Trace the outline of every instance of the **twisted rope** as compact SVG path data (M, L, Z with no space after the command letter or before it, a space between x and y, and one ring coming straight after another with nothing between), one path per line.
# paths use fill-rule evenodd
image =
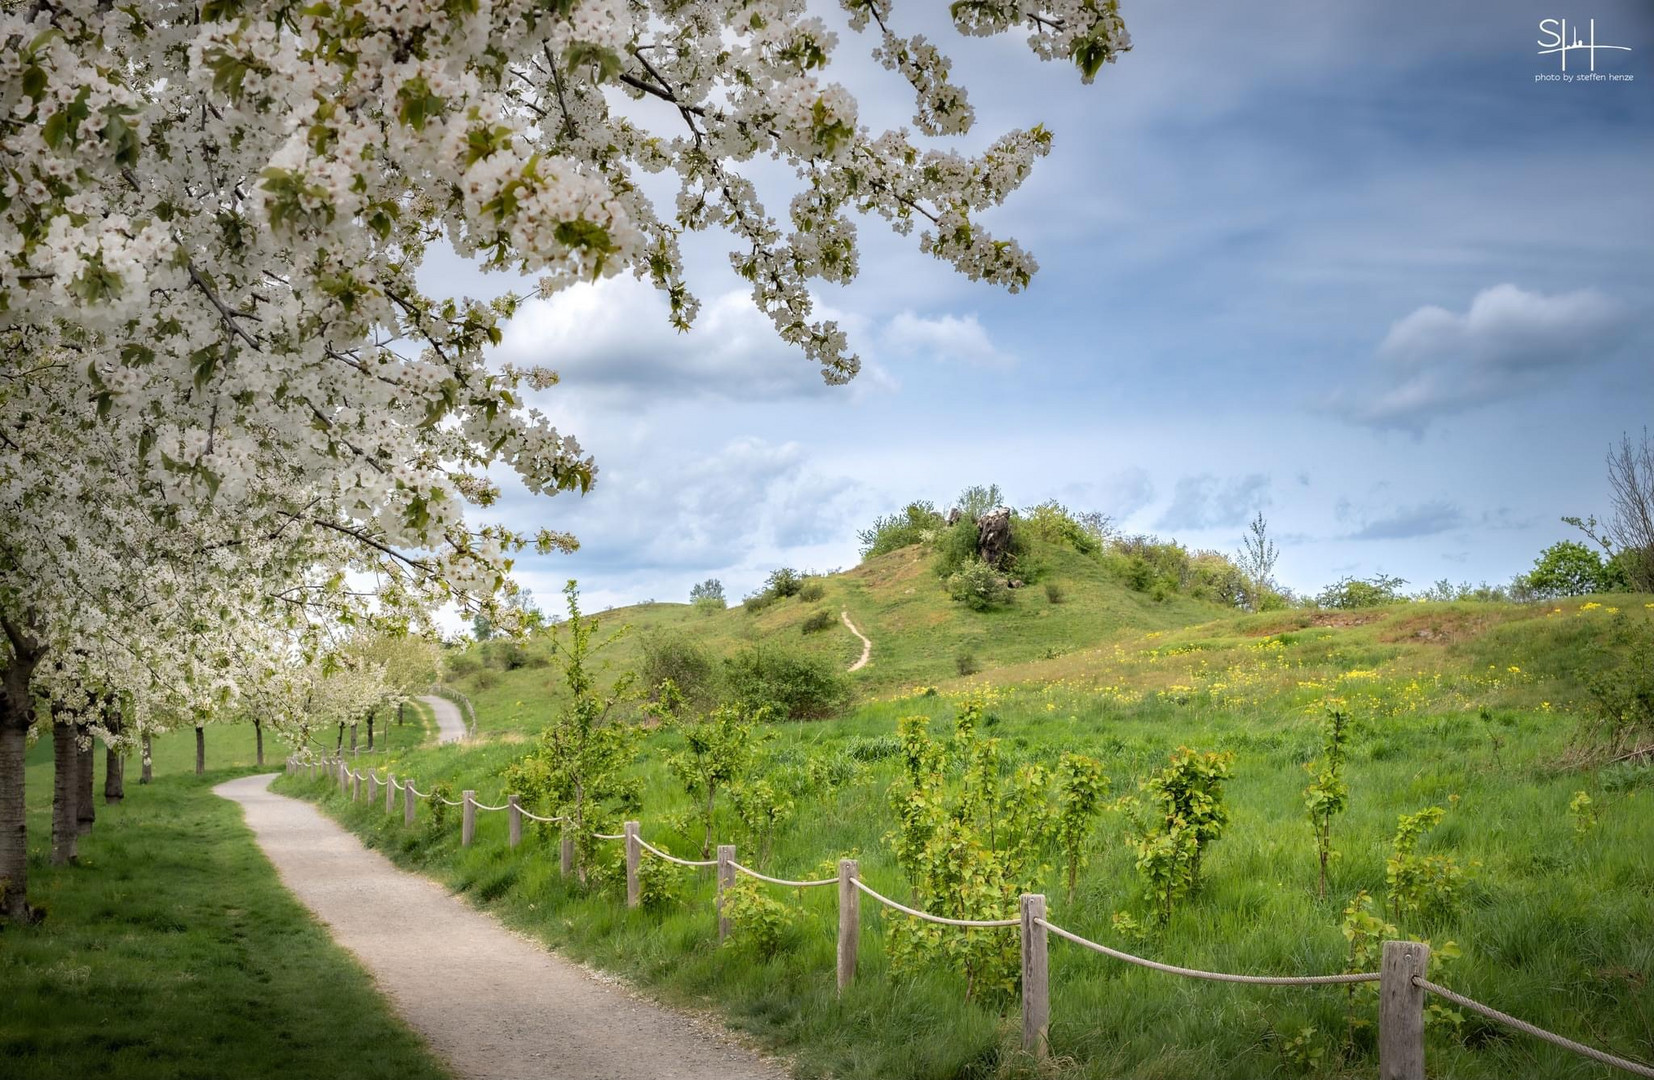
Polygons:
M405 785L393 779L394 780L389 781L389 786L398 791L405 790Z
M838 877L816 880L790 880L771 877L751 869L739 863L732 860L730 864L734 870L760 880L774 884L788 887L805 888L838 884Z
M1654 1078L1654 1067L1604 1052L1556 1034L1516 1018L1415 975L1412 979L1413 984L1450 1002L1527 1034L1607 1065L1639 1076Z
M1007 927L1020 925L1020 919L990 920L972 920L956 919L938 916L903 905L871 889L858 878L851 878L853 884L860 890L881 903L911 916L937 924L974 928Z
M1308 985L1343 984L1378 981L1381 977L1376 973L1353 973L1313 976L1257 976L1225 973L1186 968L1153 961L1116 950L1081 937L1036 917L1035 923L1060 937L1113 958L1151 969L1189 977L1222 982L1269 985Z
M591 835L596 839L605 840L619 840L625 838L625 834L604 834L595 832Z
M415 786L413 781L409 780L407 783L407 789L412 790L413 793L417 798L428 799L432 796L428 793L420 793Z
M699 861L682 859L653 846L639 836L637 841L641 847L667 862L691 868L712 867L717 865L717 860L703 860Z
M562 816L553 816L547 817L538 815L519 806L519 813L528 818L535 821L548 823L562 821L566 822L568 819Z
M441 796L437 796L438 800L448 806L462 806L462 801L450 800Z
M474 800L472 804L476 809L487 811L498 811L507 809L509 804L504 804L497 806L492 806L479 803Z

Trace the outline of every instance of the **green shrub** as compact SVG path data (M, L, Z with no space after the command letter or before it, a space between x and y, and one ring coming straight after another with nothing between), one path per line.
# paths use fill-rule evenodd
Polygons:
M1401 590L1406 583L1405 579L1380 573L1368 579L1359 579L1347 576L1324 588L1315 601L1320 607L1345 610L1380 606L1396 602L1405 598Z
M659 912L675 906L681 901L684 885L684 876L679 867L645 854L638 867L638 880L641 907L647 911Z
M456 680L472 675L482 667L482 659L471 650L453 652L444 658L444 665L449 680Z
M776 601L776 596L765 589L746 596L743 600L743 610L750 615L757 615Z
M929 542L937 536L945 526L944 516L929 501L915 501L896 514L876 518L871 528L858 531L861 555L864 559L873 557L916 544Z
M480 646L483 664L488 667L503 671L516 670L528 665L528 653L519 642L503 638L489 641Z
M833 626L836 621L829 610L821 609L811 614L801 625L801 632L806 635L826 630Z
M486 668L479 668L472 677L472 684L475 689L482 690L490 689L499 684L499 674L494 670Z
M767 707L778 717L790 719L812 719L830 715L846 704L850 696L849 678L830 660L769 645L753 645L740 650L724 662L725 685L729 695L744 708L751 710Z
M800 588L797 595L803 603L816 603L824 598L826 591L825 585L818 580L811 579L804 582Z
M979 560L972 560L947 577L946 586L950 597L976 611L984 611L1011 603L1011 593L1004 578L996 571Z
M1597 551L1582 543L1565 540L1546 548L1535 562L1534 568L1521 579L1528 595L1535 599L1575 596L1627 588L1623 568L1613 560L1605 562Z
M1111 525L1108 517L1099 513L1073 512L1054 499L1022 510L1020 518L1029 536L1053 544L1064 544L1085 555L1094 555L1101 551L1111 532Z
M690 592L690 600L695 609L705 614L709 614L724 610L727 605L723 585L719 579L710 578L693 586Z
M789 904L768 895L765 886L750 878L739 878L734 886L724 891L722 915L731 921L731 933L724 943L725 947L742 949L761 957L770 955L780 949L790 935L793 917Z
M957 654L955 659L956 669L959 676L963 677L978 673L981 669L975 654L967 650Z
M1063 602L1066 596L1064 589L1057 582L1047 582L1045 585L1045 594L1049 603L1054 604L1059 604Z
M714 659L697 637L687 633L657 630L645 634L640 639L642 658L639 671L645 693L650 700L659 700L662 685L670 679L684 699L698 707L708 706L717 697L719 671Z
M902 746L900 739L892 734L878 736L857 736L848 741L845 748L846 755L857 762L870 763L885 760L901 752Z
M766 582L766 591L774 598L779 599L797 595L802 587L803 580L796 570L789 567L781 567L771 572Z

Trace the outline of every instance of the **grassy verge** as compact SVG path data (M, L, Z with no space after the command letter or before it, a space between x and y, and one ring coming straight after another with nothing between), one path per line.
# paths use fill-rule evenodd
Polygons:
M136 766L129 766L126 801L113 807L102 804L102 755L98 753L98 823L81 841L78 868L47 866L50 820L50 746L34 747L27 776L32 900L48 914L41 925L0 929L0 1075L17 1080L191 1078L281 1078L340 1076L402 1080L439 1080L449 1073L390 1011L366 974L282 886L232 803L211 794L212 785L255 770L251 728L208 729L209 773L195 777L193 731L155 741L155 783L139 787ZM278 766L285 750L268 740L265 755Z
M1230 827L1204 864L1205 888L1159 929L1142 898L1120 817L1103 815L1074 902L1066 901L1054 869L1045 884L1056 923L1103 942L1175 963L1239 972L1297 974L1341 971L1348 957L1340 916L1357 889L1385 899L1385 860L1399 815L1437 804L1449 811L1421 850L1452 857L1467 875L1450 915L1404 923L1398 936L1459 944L1464 955L1432 969L1437 980L1536 1023L1630 1056L1654 1060L1654 851L1646 841L1654 770L1629 764L1598 770L1561 768L1586 700L1581 684L1617 606L1649 633L1654 605L1642 597L1543 609L1426 604L1326 619L1291 613L1130 637L1028 669L1019 683L959 686L988 703L988 732L1002 740L1007 759L1050 763L1065 748L1091 753L1104 761L1114 794L1127 793L1178 744L1235 752ZM459 848L457 814L435 827L424 803L417 826L288 779L402 864L425 870L548 943L650 986L669 1001L717 1007L736 1026L795 1058L800 1076L948 1078L1018 1074L1014 1011L966 1002L963 979L946 969L892 970L885 955L885 918L864 904L860 977L842 1001L833 993L834 890L771 892L792 911L780 948L716 947L706 872L682 879L677 896L653 911L626 912L614 882L586 892L557 875L555 833L534 833L516 853L506 848L504 814L482 814L476 846ZM1064 1077L1374 1076L1373 1001L1335 989L1230 987L1196 983L1133 968L1052 943L1053 1045ZM945 731L952 706L947 692L869 703L835 722L777 725L762 771L795 799L795 812L762 869L782 877L822 877L839 855L858 855L870 886L903 899L906 885L883 840L895 825L887 793L896 765L880 753L899 716L923 712ZM1431 1026L1429 1056L1433 1073L1468 1078L1603 1076L1599 1067L1471 1016ZM1329 896L1316 897L1314 851L1302 796L1325 708L1336 705L1357 717L1348 812L1337 819ZM477 790L483 802L503 802L498 774L525 747L487 737L497 713L480 707L481 743L394 756L397 774ZM641 759L646 839L685 856L699 853L687 799L662 766L679 737L654 732ZM717 837L751 847L733 817L720 810ZM1115 932L1111 917L1123 910L1148 928L1138 937ZM1569 809L1577 791L1592 799L1589 823Z

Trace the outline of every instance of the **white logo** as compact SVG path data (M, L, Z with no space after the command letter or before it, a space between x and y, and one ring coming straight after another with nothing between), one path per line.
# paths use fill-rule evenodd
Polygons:
M1632 51L1629 46L1609 45L1600 45L1595 42L1594 18L1589 20L1588 38L1581 41L1576 24L1571 27L1568 19L1544 19L1539 22L1541 36L1536 43L1541 46L1538 55L1561 54L1561 71L1568 71L1568 56L1570 52L1583 51L1587 54L1590 72L1595 72L1595 55L1598 50Z

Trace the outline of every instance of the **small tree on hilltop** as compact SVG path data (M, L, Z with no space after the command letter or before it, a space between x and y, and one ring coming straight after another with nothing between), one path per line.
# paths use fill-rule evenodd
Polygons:
M711 614L725 609L727 604L723 585L719 579L710 578L693 586L690 591L690 600L695 609L705 614Z
M1245 580L1245 605L1249 611L1258 611L1265 596L1274 591L1273 571L1279 556L1279 549L1267 532L1267 522L1260 510L1249 525L1248 533L1243 537L1238 562Z
M1322 900L1326 897L1327 869L1331 854L1331 831L1333 818L1344 811L1348 804L1348 789L1343 777L1343 768L1347 759L1349 728L1347 715L1331 709L1323 725L1322 757L1305 765L1314 780L1304 790L1304 805L1313 830L1319 864L1318 895Z
M594 654L613 645L626 633L624 629L599 642L595 640L600 620L581 616L577 584L571 579L564 588L569 616L556 630L552 644L561 664L571 700L541 733L536 748L504 770L506 785L530 802L566 818L575 838L576 870L583 884L596 848L595 831L612 831L624 813L637 810L641 799L641 781L627 773L636 755L642 731L613 715L615 706L628 698L633 674L624 672L607 691L599 691L592 663Z
M1520 580L1530 595L1537 599L1584 595L1626 585L1613 561L1605 562L1595 550L1580 542L1563 540L1546 548L1535 562L1533 569Z

